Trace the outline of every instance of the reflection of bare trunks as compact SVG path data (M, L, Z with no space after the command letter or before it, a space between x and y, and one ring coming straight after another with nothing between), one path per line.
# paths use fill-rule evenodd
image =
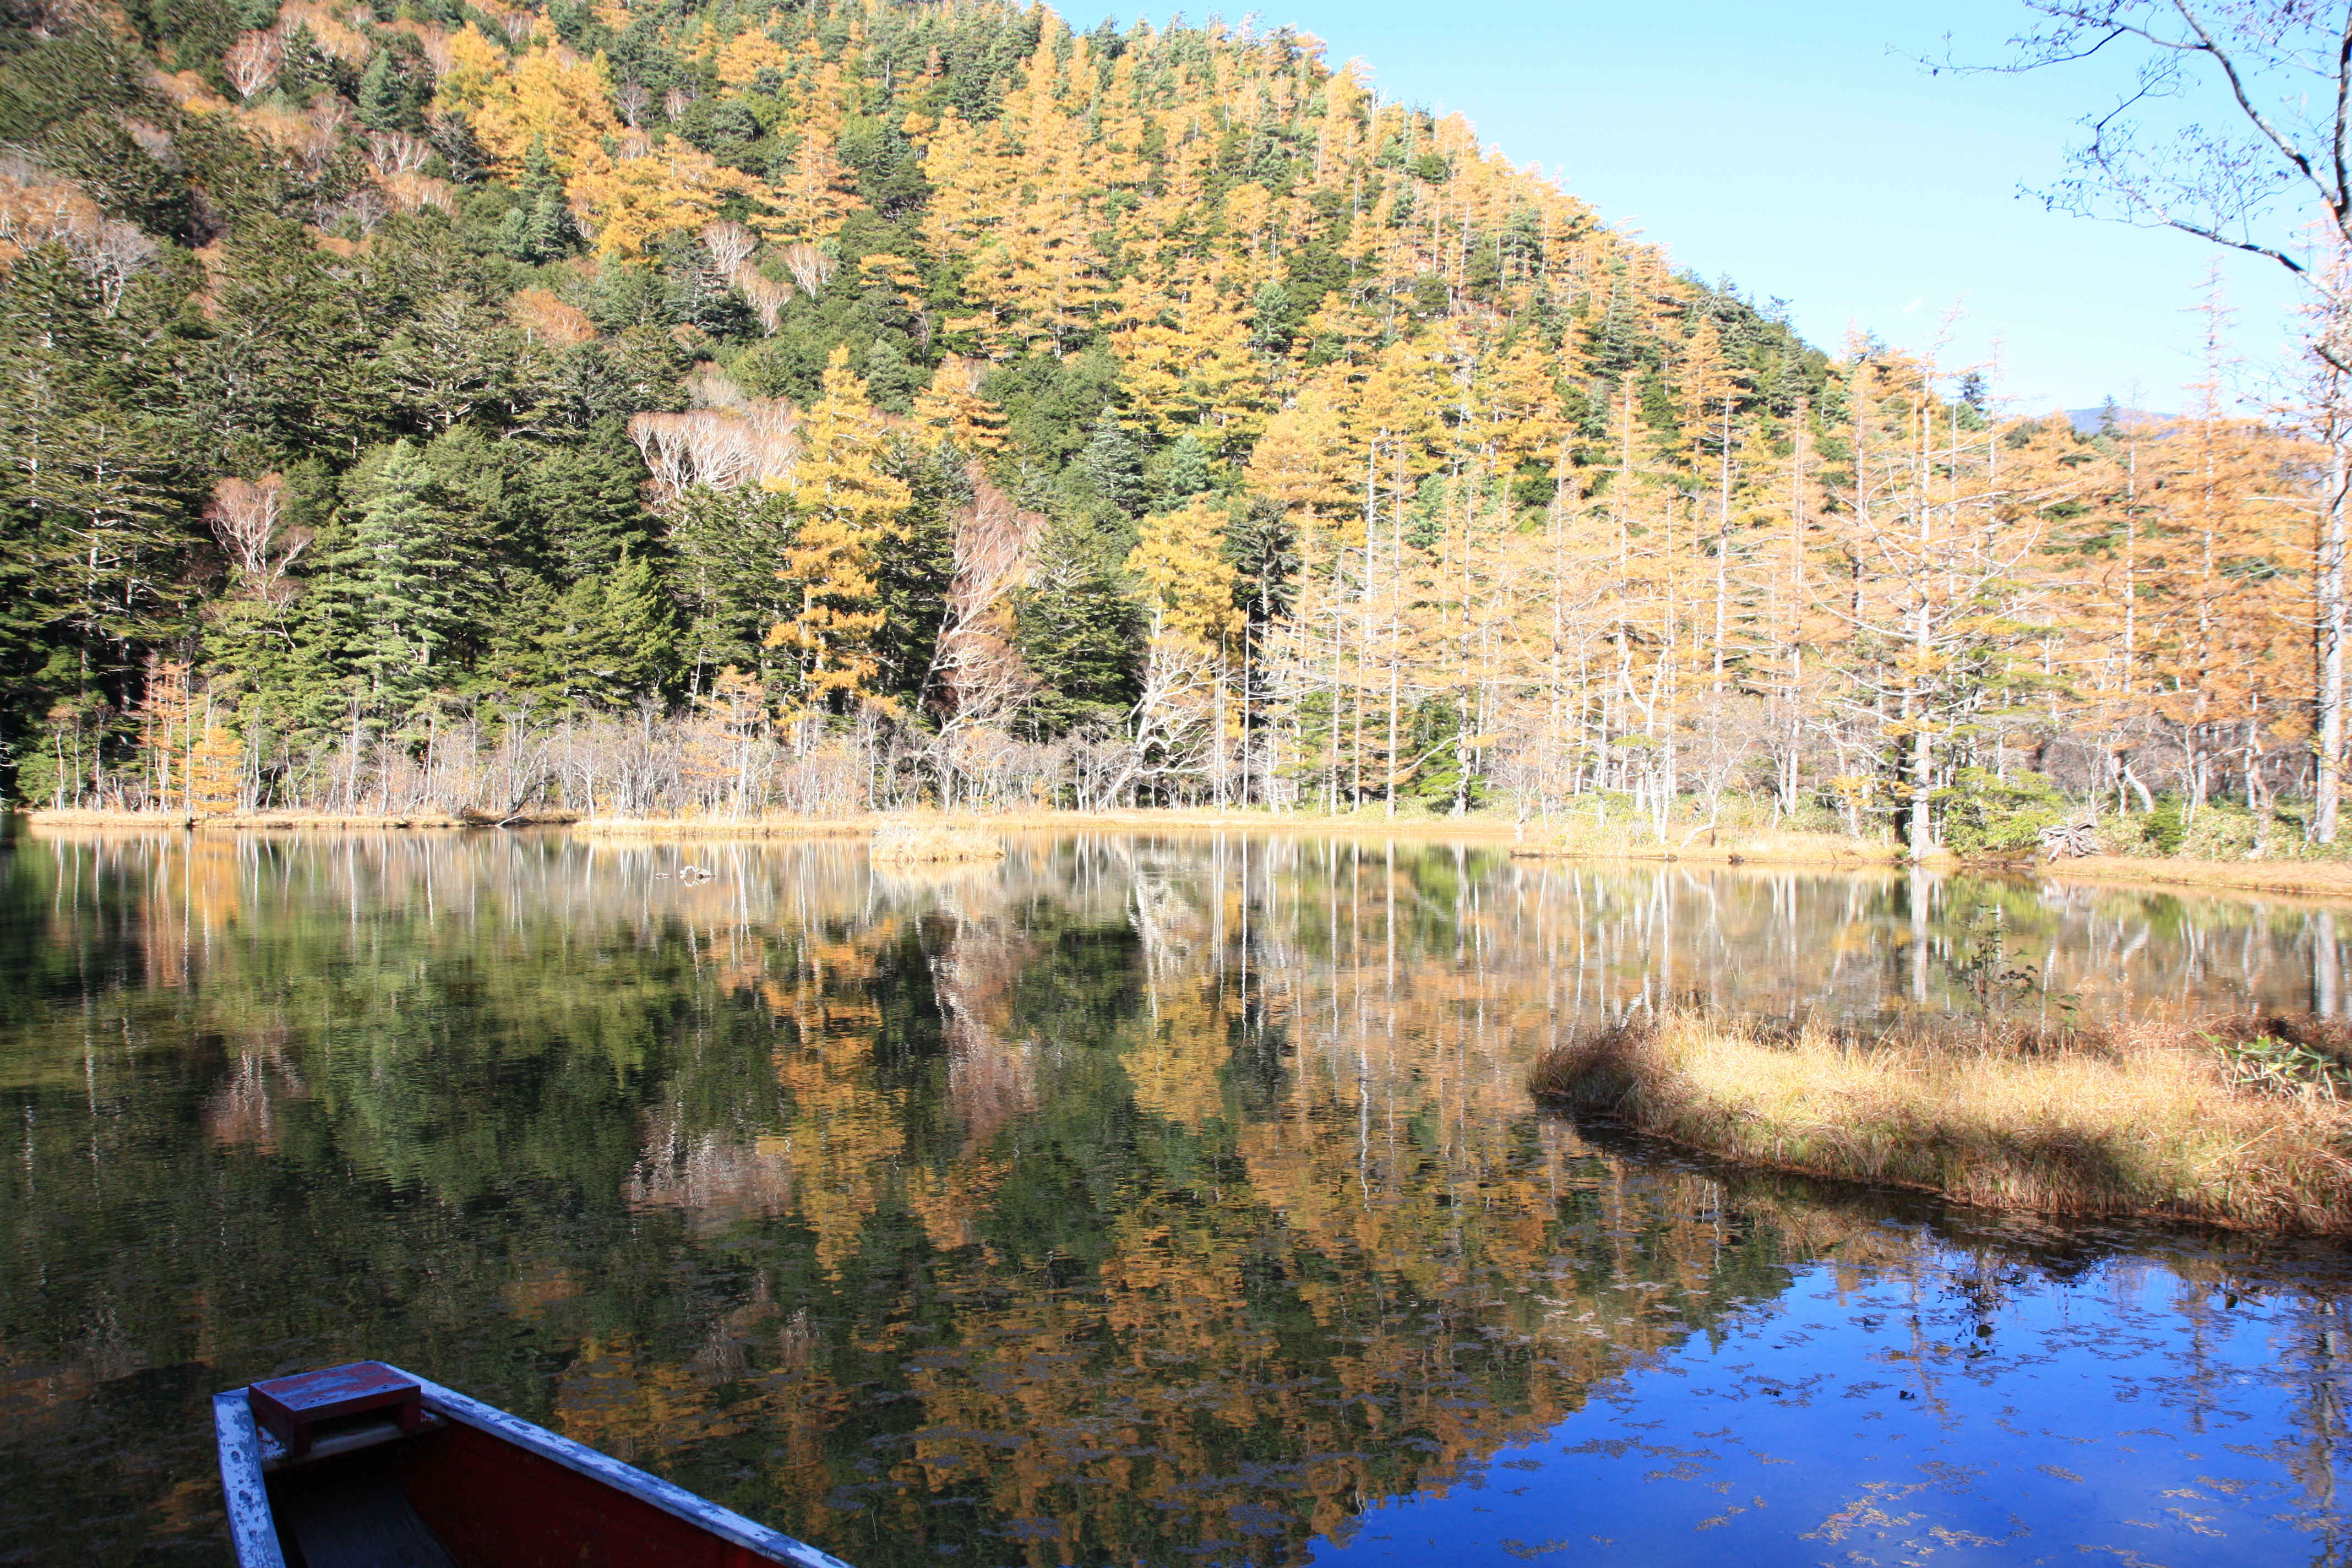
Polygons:
M952 916L952 933L944 946L932 954L930 968L934 993L940 1006L948 1058L949 1101L964 1133L963 1148L967 1156L987 1148L1013 1119L1035 1109L1034 1047L1003 1039L1012 987L1034 950L1002 914L991 920Z
M2323 910L2312 919L2313 1010L2325 1017L2341 1016L2343 1010L2341 956L2337 937L2335 912Z
M669 1107L646 1117L641 1162L631 1173L624 1196L632 1208L675 1208L685 1212L706 1232L746 1218L776 1217L792 1212L793 1174L783 1140L765 1135L740 1142L715 1131L694 1134L682 1124L677 1109Z

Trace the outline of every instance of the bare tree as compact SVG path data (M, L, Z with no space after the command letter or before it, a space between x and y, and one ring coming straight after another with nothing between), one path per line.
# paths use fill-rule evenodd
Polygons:
M973 463L970 470L974 500L956 514L952 576L934 656L923 685L924 700L938 709L941 720L933 750L945 785L951 787L954 775L976 773L974 747L993 757L1011 741L995 731L1041 686L1013 644L1007 595L1027 578L1032 551L1047 520L1021 509ZM985 745L975 731L987 731Z
M2270 259L2306 280L2317 281L2303 231L2315 217L2352 243L2352 5L2344 0L2021 0L2034 23L2012 39L2011 71L2048 68L2128 52L2137 57L2131 82L2110 107L2084 118L2086 139L2070 153L2068 177L2041 195L2053 210L2176 230ZM2221 119L2151 128L2147 120L2158 105L2219 100Z
M274 30L257 30L243 34L227 50L224 58L224 71L227 79L243 99L250 100L273 85L282 63L282 46Z
M643 113L651 100L647 89L636 80L628 80L621 84L614 93L614 102L625 123L633 130L640 129Z
M367 158L372 168L380 178L421 170L430 159L434 150L430 142L401 132L374 132L367 137Z
M782 309L794 297L793 286L788 282L770 279L755 269L746 268L736 279L736 287L760 317L764 331L772 335L780 330Z
M786 479L793 470L800 450L798 412L790 403L747 400L741 408L706 407L676 414L651 412L633 416L627 426L654 479L656 506L666 507L696 483L724 490L749 483Z
M283 518L281 476L271 472L254 481L228 477L217 482L205 519L234 566L265 592L278 582L310 542L307 533L289 531Z
M802 291L813 295L820 293L831 277L834 265L832 258L814 245L796 243L783 248L782 256L786 265Z
M732 284L745 268L759 244L758 237L740 224L730 221L718 221L708 225L702 229L700 237L720 275Z

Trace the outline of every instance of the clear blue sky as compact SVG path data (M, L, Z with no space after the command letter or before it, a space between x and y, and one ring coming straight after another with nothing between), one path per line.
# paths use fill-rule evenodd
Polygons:
M1486 141L1520 163L1536 162L1608 219L1669 247L1677 264L1762 298L1784 297L1807 337L1834 351L1853 323L1901 345L1926 346L1955 307L1963 312L1951 352L1964 361L2000 355L2000 383L2018 412L2095 405L2105 395L2169 412L2193 373L2194 305L2215 252L2193 239L2050 214L2017 190L2057 176L2074 121L2114 82L2113 75L1933 78L1905 57L1940 52L1948 32L1958 52L1990 59L2023 17L2011 0L1270 0L1258 26L1292 25L1326 41L1332 63L1360 58L1386 96L1466 115ZM2225 267L2242 353L2276 360L2294 291L2276 264L2243 258ZM1065 0L1065 12L1082 27L1102 13Z

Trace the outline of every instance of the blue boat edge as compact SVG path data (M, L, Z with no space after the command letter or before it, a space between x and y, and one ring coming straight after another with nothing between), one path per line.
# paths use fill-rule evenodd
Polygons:
M643 1501L733 1544L798 1568L852 1568L838 1558L617 1458L384 1362L385 1368L417 1384L425 1410L472 1427ZM261 1436L251 1409L247 1387L217 1392L212 1399L224 1500L237 1568L287 1568L266 1483Z

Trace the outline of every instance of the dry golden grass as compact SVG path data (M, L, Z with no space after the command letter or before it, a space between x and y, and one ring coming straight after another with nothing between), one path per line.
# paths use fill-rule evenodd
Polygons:
M1515 858L1615 858L1727 865L1747 864L1843 866L1889 865L1898 862L1903 851L1895 842L1853 838L1840 834L1790 829L1673 826L1662 841L1648 826L1618 822L1598 826L1573 819L1549 837L1514 848Z
M887 823L875 830L871 844L871 858L878 865L951 864L990 861L1003 858L1005 850L998 839L984 835L936 824Z
M2284 1093L2236 1084L2217 1041L2286 1037L2347 1064L2344 1032L2303 1020L2239 1020L2062 1035L2032 1027L1983 1026L1961 1032L1778 1030L1686 1010L1589 1029L1538 1063L1529 1089L1546 1103L1613 1117L1639 1131L1742 1163L1793 1173L1923 1188L1970 1205L2065 1215L2161 1217L2280 1232L2352 1232L2352 1110L2321 1081Z
M608 816L582 818L569 824L572 833L593 837L857 837L872 830L875 818L867 817L824 818L794 816L765 815L743 817L634 817Z
M2043 872L2061 879L2305 894L2323 897L2352 897L2352 861L2244 860L2224 861L2108 856L2093 856L2049 862Z
M1510 819L1492 816L1402 816L1388 820L1376 811L1350 814L1282 813L1258 809L1140 808L1095 812L1045 809L957 813L954 820L980 824L995 832L1040 831L1314 833L1419 839L1508 840L1519 831ZM771 815L748 817L593 817L576 820L572 831L588 836L636 837L683 834L710 836L864 835L908 818L901 812L818 817Z
M1761 829L1723 837L1721 845L1708 853L1720 853L1731 863L1853 865L1857 864L1891 865L1900 859L1902 848L1891 840L1858 839L1833 833Z
M290 828L382 830L387 828L450 828L486 824L489 821L434 811L374 814L284 811L211 813L192 816L183 810L168 813L74 809L31 809L23 814L32 826L121 827L149 827L161 826L243 830Z

